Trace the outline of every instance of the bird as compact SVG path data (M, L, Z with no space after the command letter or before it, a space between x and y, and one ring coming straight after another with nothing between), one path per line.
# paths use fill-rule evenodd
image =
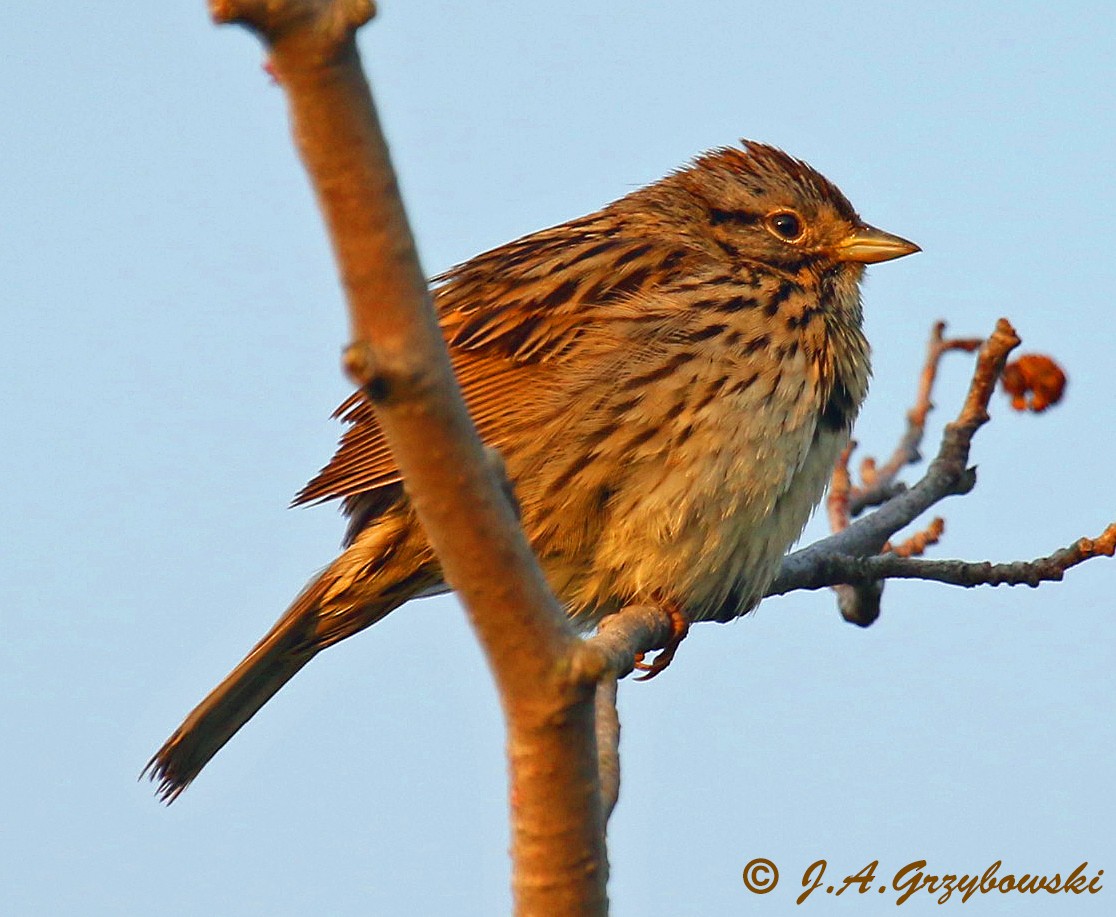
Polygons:
M819 501L867 392L871 366L859 289L866 265L920 252L918 245L864 223L841 190L808 164L768 144L745 140L700 154L688 164L586 216L520 238L457 265L431 281L435 308L459 384L482 440L501 454L519 506L522 524L549 584L576 626L586 631L628 604L655 604L684 622L733 620L754 608ZM163 801L173 802L235 733L317 653L375 623L410 599L448 591L368 399L358 390L334 412L347 425L333 459L295 496L295 505L341 499L348 526L340 555L315 578L246 657L188 716L145 767Z

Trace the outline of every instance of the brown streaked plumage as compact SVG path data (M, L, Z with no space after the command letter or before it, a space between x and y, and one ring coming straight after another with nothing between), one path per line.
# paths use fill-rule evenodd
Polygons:
M753 608L819 499L868 387L869 365L858 287L864 264L907 255L918 247L865 225L837 188L807 165L770 146L746 142L743 148L722 148L591 215L524 237L457 266L435 280L435 302L458 378L483 440L501 451L520 501L523 524L553 589L577 621L587 627L626 604L652 601L683 610L688 620L730 620ZM376 622L410 598L444 589L438 565L415 518L370 406L358 392L337 410L348 426L336 456L296 498L296 504L340 498L350 521L344 551L307 589L242 663L197 707L148 764L163 799L174 799L233 734L318 651Z

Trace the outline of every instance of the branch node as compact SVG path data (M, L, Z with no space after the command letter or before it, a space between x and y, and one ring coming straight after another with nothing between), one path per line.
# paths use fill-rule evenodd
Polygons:
M578 686L597 685L613 668L612 661L605 649L588 641L580 640L572 643L568 659L567 675L573 685Z
M854 586L842 584L835 586L833 590L837 598L838 608L844 620L863 628L870 627L880 616L884 580L874 582Z
M393 394L393 388L389 377L377 369L374 350L368 342L361 340L352 343L345 348L342 357L343 370L351 381L364 391L371 403L378 405L386 403Z
M665 646L671 634L671 617L664 608L648 606L627 606L604 618L599 624L596 634L584 641L584 647L594 649L604 661L608 669L621 679L632 672L638 655ZM596 662L590 659L584 663L587 674L592 676ZM574 667L583 665L580 660L574 660Z
M323 38L337 42L344 41L376 15L375 0L289 0L283 3L276 3L271 0L209 0L209 14L217 25L241 24L257 32L270 43L294 26L299 25Z
M974 465L967 468L957 477L952 488L947 495L960 496L967 494L973 490L977 482L977 466Z
M518 521L522 522L522 515L521 506L514 485L507 472L506 464L500 451L492 446L484 445L484 455L491 474L510 505Z

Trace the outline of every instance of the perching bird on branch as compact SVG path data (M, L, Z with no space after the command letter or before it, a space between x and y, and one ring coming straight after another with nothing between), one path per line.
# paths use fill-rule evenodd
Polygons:
M482 439L502 453L521 508L522 522L551 587L576 622L588 628L627 604L658 604L685 621L732 619L753 609L816 505L867 391L870 350L863 334L859 285L866 265L918 252L918 246L865 224L841 192L810 166L770 146L745 141L744 147L719 149L594 213L514 241L453 268L435 281L435 304L458 379ZM297 495L296 504L340 498L350 522L343 553L315 579L239 666L188 717L148 764L163 799L173 800L227 741L318 652L378 621L409 599L445 589L438 562L410 505L370 404L357 392L337 412L350 425L333 460Z

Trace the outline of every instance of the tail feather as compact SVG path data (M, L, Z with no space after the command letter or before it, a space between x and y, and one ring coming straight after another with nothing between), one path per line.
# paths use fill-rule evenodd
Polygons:
M441 584L441 574L407 506L400 502L390 513L378 504L380 515L359 536L299 597L241 663L195 708L146 765L142 774L157 782L157 795L167 803L176 799L229 740L319 651L377 622L412 597L432 591Z
M318 630L320 612L328 585L324 574L306 589L272 629L213 691L195 708L146 765L140 777L147 776L158 784L157 795L163 802L172 803L198 775L205 766L245 723L327 644L322 642ZM374 623L400 604L395 600L360 609L357 630Z

